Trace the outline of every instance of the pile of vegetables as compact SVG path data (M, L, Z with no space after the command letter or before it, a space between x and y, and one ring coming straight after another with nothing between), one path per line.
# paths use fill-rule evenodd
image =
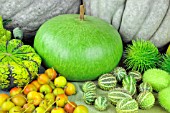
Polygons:
M128 44L124 51L123 57L122 58L123 47L121 38L117 30L104 21L92 16L73 14L65 14L53 18L43 24L38 31L35 37L34 44L34 48L29 45L25 45L20 39L11 39L11 32L3 28L2 17L0 17L0 89L9 91L10 95L6 94L0 94L0 107L2 112L13 112L16 110L20 112L27 112L43 113L41 112L62 113L66 112L69 113L89 113L87 106L82 105L78 105L74 102L69 102L68 97L69 96L76 94L76 88L74 84L69 81L84 81L82 88L83 93L82 97L85 103L89 105L94 105L94 108L100 111L104 111L109 107L109 103L116 107L117 113L136 113L140 109L145 110L152 109L157 98L160 105L170 113L169 95L170 97L170 45L168 48L166 54L161 55L157 47L152 42L141 39L136 40L132 40L132 44ZM41 64L41 60L47 69L43 74L38 74L38 71ZM18 29L15 29L16 35L13 37L23 37L22 30ZM98 95L96 89L99 88L106 92L108 96ZM125 67L119 67L118 64L121 58L121 56ZM158 93L158 98L154 97L154 93ZM92 80L98 80L96 85ZM60 75L56 76L58 72Z

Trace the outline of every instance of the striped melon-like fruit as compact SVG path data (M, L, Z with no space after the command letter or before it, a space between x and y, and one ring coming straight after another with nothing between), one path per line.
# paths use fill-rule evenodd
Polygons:
M123 80L122 82L123 86L123 88L127 90L127 92L128 90L130 94L133 95L136 93L136 81L133 76L126 76Z
M116 88L112 90L108 93L108 98L111 103L111 104L116 105L118 101L119 101L125 98L132 98L132 97L127 90L126 90L122 88Z
M137 81L141 81L142 77L141 73L139 71L135 71L131 70L133 71L129 71L128 75L131 76L133 76L136 80Z
M84 83L82 87L83 92L94 91L96 90L96 84L95 83L91 81L88 81Z
M116 67L111 73L115 76L118 82L121 82L123 78L127 75L127 73L125 69L121 67Z
M95 91L87 91L89 92L85 92L83 95L83 99L85 103L90 105L94 104L95 100L97 97L97 95Z
M98 84L101 89L106 90L110 90L116 87L117 82L116 77L111 74L104 74L100 76L98 80Z
M140 108L143 109L149 109L154 105L155 101L154 95L150 92L141 92L137 97L137 101L139 105Z
M153 90L151 85L150 84L146 82L142 82L139 86L139 90L140 92L144 92L147 91L152 92L152 90Z
M95 104L94 105L97 110L102 111L106 109L108 105L108 101L106 97L102 96L101 96L97 97L97 99L95 100Z
M138 104L136 100L134 99L125 98L121 100L116 104L116 109L117 113L137 113L138 111Z

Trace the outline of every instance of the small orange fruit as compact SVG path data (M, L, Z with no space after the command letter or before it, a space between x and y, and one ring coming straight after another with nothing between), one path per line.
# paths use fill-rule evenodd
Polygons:
M76 94L76 88L74 84L69 82L68 82L65 87L64 90L66 95L70 96L74 94Z

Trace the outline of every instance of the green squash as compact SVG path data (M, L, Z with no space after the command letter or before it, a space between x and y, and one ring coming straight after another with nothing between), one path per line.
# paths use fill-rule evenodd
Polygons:
M35 53L35 50L29 45L24 45L22 41L17 39L13 39L9 41L4 41L0 43L0 85L0 89L4 90L9 89L15 86L22 87L23 87L31 81L37 77L38 69L41 63L41 59L37 53Z
M123 52L122 41L120 36L116 29L115 29L110 25L106 22L102 20L95 17L85 15L85 19L81 21L78 14L67 14L65 15L61 15L53 18L43 24L38 31L35 37L34 43L34 47L38 54L42 57L43 61L47 67L52 67L58 71L61 75L65 76L68 80L75 81L80 81L93 80L102 74L109 72L116 67L120 60Z

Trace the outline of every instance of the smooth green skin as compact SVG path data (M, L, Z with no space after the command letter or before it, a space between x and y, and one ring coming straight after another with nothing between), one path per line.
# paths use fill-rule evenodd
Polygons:
M43 24L38 31L35 38L34 43L34 47L37 52L41 57L43 61L47 67L52 67L69 80L74 81L80 81L93 80L102 74L109 72L116 67L120 60L122 55L123 49L122 41L120 36L116 29L115 29L110 25L106 22L102 20L95 17L85 15L85 20L80 20L78 14L67 14L65 15L61 15L53 18Z
M169 86L167 85L170 85L170 76L167 72L160 69L150 69L146 71L145 72L143 75L143 81L148 83L152 86L153 90L154 90L158 92L163 89Z
M162 90L158 93L158 99L161 106L169 112L170 112L170 86Z

